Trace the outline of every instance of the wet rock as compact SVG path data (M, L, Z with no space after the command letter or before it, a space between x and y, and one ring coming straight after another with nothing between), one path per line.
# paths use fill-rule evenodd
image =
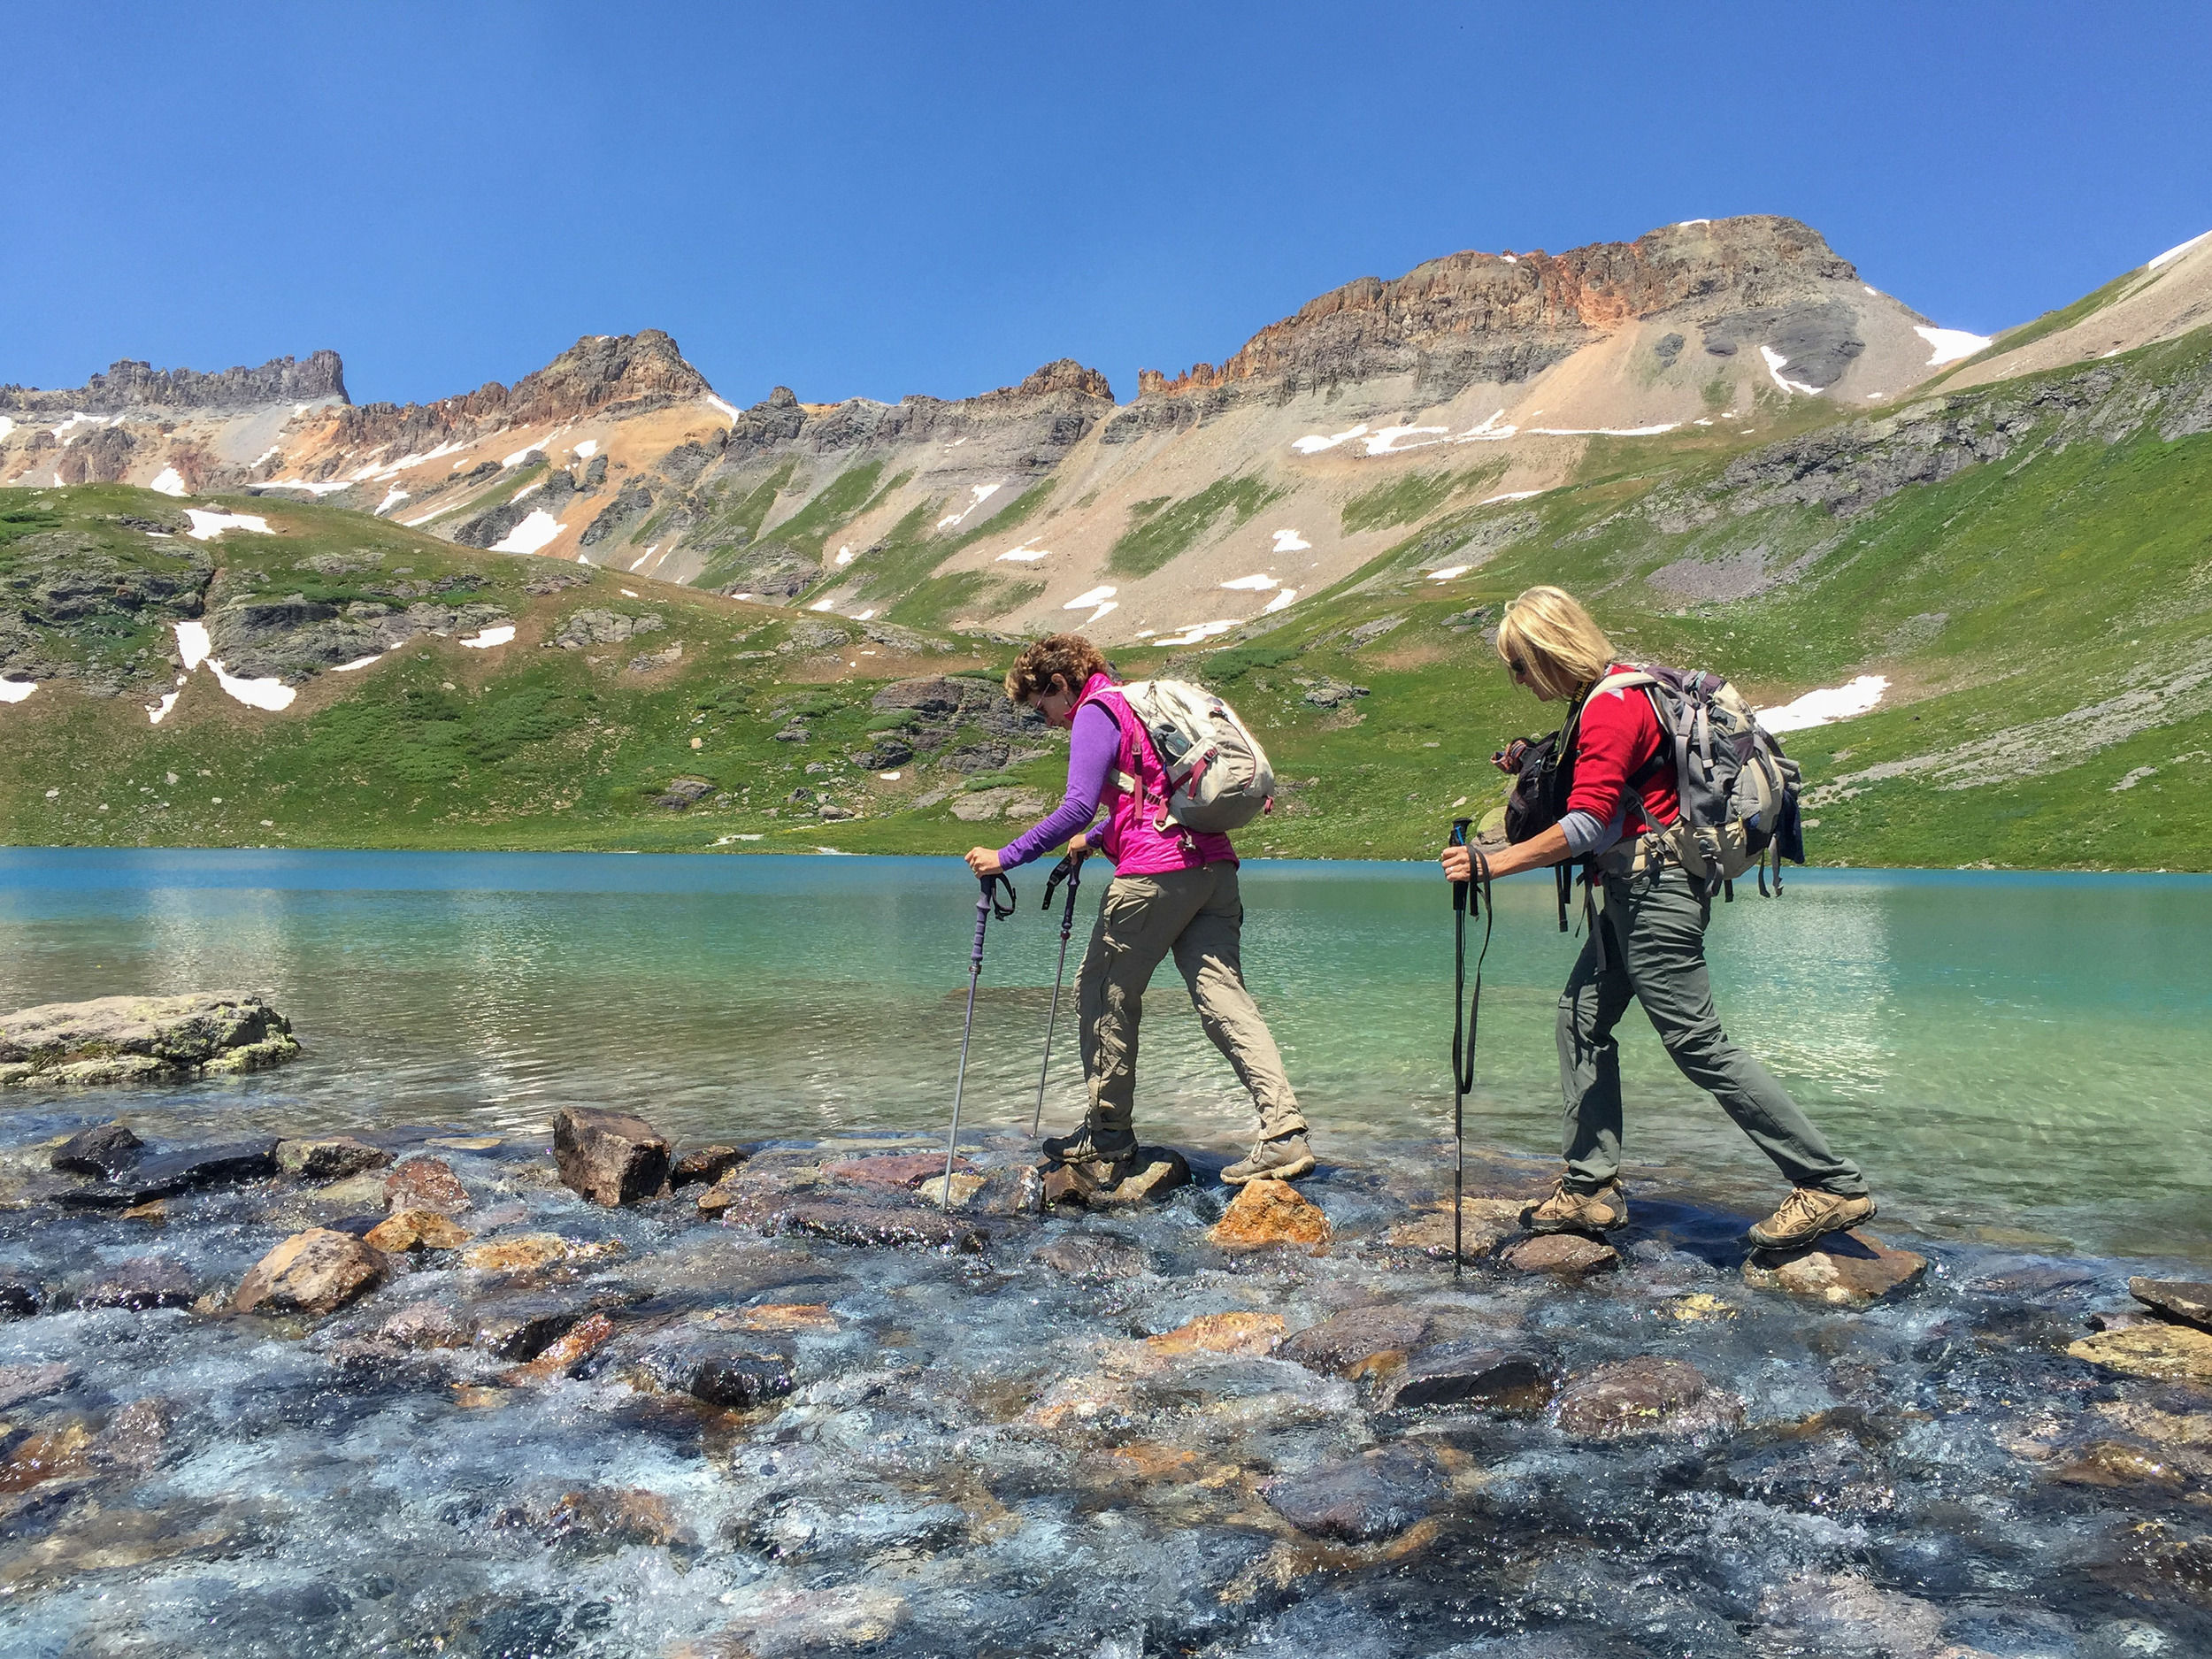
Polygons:
M1312 1247L1327 1244L1331 1235L1326 1215L1287 1181L1261 1179L1246 1182L1207 1236L1216 1245L1233 1248L1285 1244Z
M1270 1313L1230 1312L1199 1316L1174 1330L1145 1339L1148 1349L1162 1356L1179 1356L1202 1353L1240 1357L1263 1357L1272 1353L1282 1341L1286 1323L1281 1315Z
M718 1331L684 1330L655 1341L640 1355L632 1368L646 1386L670 1392L687 1394L708 1404L733 1409L749 1409L789 1394L797 1387L792 1351L777 1342Z
M925 1207L897 1208L813 1202L791 1205L770 1217L764 1227L771 1233L802 1233L850 1245L933 1249L968 1254L980 1254L989 1240L987 1232L973 1224Z
M1779 1290L1847 1307L1861 1307L1909 1293L1921 1283L1929 1264L1926 1258L1912 1252L1890 1248L1872 1235L1856 1232L1828 1234L1812 1245L1785 1252L1755 1251L1743 1265L1744 1282L1755 1288Z
M2170 1463L2156 1458L2143 1449L2114 1440L2099 1440L2084 1448L2078 1456L2055 1471L2055 1479L2066 1484L2112 1487L2149 1485L2177 1489L2186 1484L2185 1476Z
M278 1141L273 1154L279 1171L299 1179L321 1182L334 1182L391 1164L393 1154L349 1136L315 1139L289 1139Z
M648 1489L594 1487L566 1493L552 1507L547 1516L548 1527L557 1537L578 1537L615 1544L664 1548L695 1543L695 1536L680 1519L674 1505L666 1498Z
M27 1317L36 1314L44 1301L43 1286L35 1280L21 1277L0 1276L0 1318Z
M943 1152L885 1156L879 1155L841 1160L824 1166L822 1173L828 1178L856 1184L912 1191L932 1175L942 1177L947 1167ZM964 1159L955 1158L953 1167L956 1172L972 1171L974 1166Z
M519 1384L546 1383L571 1374L615 1335L615 1325L604 1313L592 1313L578 1322L509 1377L510 1381Z
M78 1131L54 1150L50 1164L56 1171L100 1178L110 1178L137 1162L145 1143L120 1121L112 1121Z
M1611 1246L1578 1233L1563 1233L1529 1237L1504 1250L1502 1259L1517 1271L1532 1273L1549 1273L1574 1282L1591 1274L1609 1271L1619 1264L1620 1256Z
M1461 1245L1463 1259L1471 1261L1486 1257L1519 1230L1518 1217L1527 1205L1520 1199L1471 1197L1464 1201L1461 1222ZM1446 1204L1393 1228L1386 1236L1386 1242L1394 1248L1417 1250L1435 1259L1449 1260L1453 1250L1454 1218L1450 1206Z
M1444 1498L1448 1484L1432 1455L1422 1448L1401 1445L1371 1450L1356 1458L1300 1475L1276 1479L1262 1488L1264 1502L1292 1525L1310 1535L1353 1543L1371 1543L1395 1537L1427 1515Z
M1735 1397L1712 1386L1700 1371L1682 1362L1647 1356L1602 1365L1571 1381L1556 1396L1553 1418L1563 1432L1584 1439L1609 1440L1649 1436L1687 1438L1740 1425L1744 1407Z
M1106 1284L1127 1280L1153 1271L1152 1258L1141 1247L1112 1233L1086 1232L1066 1233L1046 1243L1033 1253L1031 1258L1069 1278L1094 1284Z
M1343 1375L1381 1355L1404 1353L1421 1342L1430 1328L1431 1317L1424 1310L1388 1304L1348 1310L1286 1339L1277 1355L1325 1374Z
M584 1309L533 1299L479 1309L474 1313L472 1345L498 1358L516 1362L533 1361L581 1321Z
M2073 1356L2124 1374L2155 1379L2212 1384L2212 1333L2178 1324L2156 1324L2098 1333L2068 1345L2067 1352Z
M361 1240L333 1229L312 1229L297 1234L277 1246L247 1273L234 1298L233 1306L237 1312L293 1313L319 1317L331 1313L384 1282L389 1269L382 1253Z
M745 1161L746 1154L737 1147L724 1145L712 1145L705 1147L687 1148L675 1157L670 1171L670 1187L674 1187L718 1182Z
M175 1402L155 1395L131 1401L115 1414L96 1436L88 1450L88 1461L103 1468L145 1472L159 1465L171 1432L181 1414Z
M620 1240L588 1243L572 1240L552 1233L516 1235L481 1244L464 1252L460 1263L470 1271L489 1273L528 1271L559 1263L601 1260L620 1254L626 1247Z
M442 1159L418 1156L396 1164L385 1178L382 1185L388 1209L394 1215L408 1210L426 1210L451 1217L472 1209L472 1200L450 1166Z
M668 1141L642 1119L632 1114L596 1109L565 1108L557 1115L554 1125L554 1154L563 1183L593 1202L612 1207L666 1193L671 1169L671 1151Z
M388 1255L422 1249L452 1249L468 1242L472 1235L450 1217L437 1210L408 1208L395 1213L369 1229L364 1236L365 1244Z
M672 1648L668 1659L783 1659L794 1655L874 1647L893 1635L907 1619L909 1603L897 1593L864 1583L811 1589L781 1582L750 1586L733 1594L728 1601L736 1620L726 1632Z
M376 1335L388 1342L415 1349L452 1348L471 1346L472 1333L451 1309L436 1303L419 1303L395 1313L377 1328Z
M9 1410L26 1402L61 1392L75 1380L76 1367L64 1363L9 1364L0 1367L0 1411Z
M151 1256L134 1259L119 1263L78 1294L75 1304L81 1309L127 1308L134 1310L190 1306L196 1298L191 1275L184 1264L168 1257Z
M941 1174L926 1179L915 1188L917 1194L925 1201L946 1208L956 1209L966 1206L988 1186L988 1178L980 1174L955 1171L949 1178Z
M182 1150L143 1158L117 1179L77 1188L59 1195L59 1202L72 1208L127 1210L196 1189L265 1179L276 1173L273 1152L277 1142L273 1137Z
M1387 1395L1387 1405L1399 1409L1474 1404L1532 1407L1544 1404L1550 1392L1543 1364L1536 1356L1463 1341L1441 1344L1413 1354Z
M1128 1164L1120 1166L1100 1163L1079 1164L1052 1164L1043 1166L1039 1186L1041 1208L1103 1208L1159 1202L1191 1181L1187 1163L1174 1149L1140 1147ZM1125 1171L1117 1179L1116 1169Z
M287 1019L259 999L217 993L157 997L114 996L81 1002L43 1004L0 1016L0 1087L127 1084L250 1071L275 1064L299 1052Z
M2198 1281L2158 1280L2131 1276L2127 1286L2131 1295L2165 1318L2183 1322L2201 1329L2212 1330L2212 1283Z

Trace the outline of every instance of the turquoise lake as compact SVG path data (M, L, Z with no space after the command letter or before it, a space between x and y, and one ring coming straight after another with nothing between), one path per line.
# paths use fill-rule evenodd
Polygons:
M562 1103L622 1104L677 1133L742 1141L863 1128L941 1128L951 1100L977 887L951 858L14 850L0 852L0 1009L134 991L265 989L293 1020L306 1055L274 1074L136 1094L20 1094L6 1103L19 1130L119 1112L168 1118L160 1133L437 1121L540 1133ZM1717 906L1709 947L1723 1020L1785 1079L1834 1142L1869 1170L1892 1226L2031 1249L2212 1260L2212 880L2194 878L1827 871L1793 877L1786 898ZM1451 939L1448 891L1431 865L1277 862L1246 865L1246 972L1284 1051L1325 1159L1356 1163L1364 1145L1448 1135ZM1553 1003L1580 941L1558 933L1548 880L1502 887L1487 965L1471 1143L1548 1156L1558 1143ZM1781 1192L1770 1169L1714 1105L1682 1081L1635 1012L1622 1025L1631 1177L1755 1210ZM964 1114L974 1125L1029 1122L1058 941L1033 868L1016 918L991 926ZM1226 1149L1248 1134L1248 1111L1166 966L1148 999L1139 1125L1150 1139ZM1081 1110L1071 998L1064 1004L1044 1113L1048 1133ZM1069 979L1108 873L1096 866L1083 892Z

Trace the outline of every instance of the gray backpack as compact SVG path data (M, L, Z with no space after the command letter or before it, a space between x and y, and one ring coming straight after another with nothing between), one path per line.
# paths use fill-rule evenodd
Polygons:
M1640 687L1649 695L1674 766L1680 810L1677 823L1663 833L1671 849L1708 898L1724 892L1732 900L1732 879L1755 868L1762 895L1767 894L1765 868L1770 854L1776 895L1782 889L1782 860L1805 863L1799 807L1801 770L1784 752L1779 741L1759 726L1748 702L1720 675L1640 664L1634 672L1608 676L1591 693Z
M1263 748L1225 699L1200 687L1175 680L1154 680L1118 687L1166 776L1169 794L1150 820L1156 829L1164 830L1171 821L1195 833L1224 833L1245 826L1271 806L1275 776ZM1125 793L1140 794L1140 780L1120 772L1114 781ZM1138 810L1143 816L1152 803L1141 798Z

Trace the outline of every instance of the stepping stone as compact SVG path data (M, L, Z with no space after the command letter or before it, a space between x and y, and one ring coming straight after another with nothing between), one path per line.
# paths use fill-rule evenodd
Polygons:
M26 1402L59 1392L73 1381L77 1373L73 1364L57 1363L0 1365L0 1410L6 1410Z
M1116 1166L1103 1164L1045 1165L1041 1175L1041 1208L1048 1210L1057 1206L1104 1208L1159 1202L1192 1181L1187 1163L1173 1148L1139 1148L1126 1173L1118 1181L1107 1181Z
M272 1137L193 1148L143 1158L116 1179L60 1194L58 1200L65 1207L124 1210L196 1189L266 1179L278 1172L273 1155L278 1141Z
M1277 1479L1263 1487L1263 1499L1289 1523L1309 1535L1354 1543L1371 1543L1393 1538L1425 1517L1443 1498L1448 1487L1441 1469L1425 1448L1398 1444L1371 1451L1350 1460L1298 1475Z
M472 1201L454 1171L442 1159L417 1156L394 1166L382 1183L388 1211L395 1213L419 1209L454 1217L472 1208Z
M1528 1237L1504 1251L1502 1258L1506 1264L1522 1272L1552 1274L1576 1283L1589 1275L1610 1270L1619 1264L1619 1253L1607 1243L1578 1233L1562 1233Z
M1400 1409L1473 1404L1540 1406L1548 1400L1550 1388L1541 1360L1527 1353L1482 1346L1471 1340L1438 1345L1413 1354L1389 1394L1388 1407Z
M2067 1353L2110 1371L2157 1380L2212 1384L2212 1333L2182 1324L2151 1323L2123 1329L2107 1329L2068 1345Z
M108 1179L137 1162L144 1146L139 1137L121 1122L109 1122L78 1131L54 1150L50 1164L56 1171Z
M409 1209L394 1213L368 1229L364 1235L365 1242L378 1250L393 1254L419 1249L452 1249L469 1241L472 1235L450 1217L436 1210ZM350 1231L342 1222L336 1230Z
M1210 1242L1232 1248L1276 1245L1326 1246L1332 1234L1326 1215L1287 1181L1263 1179L1246 1182L1208 1235Z
M1153 1271L1153 1260L1142 1248L1110 1232L1073 1233L1051 1240L1038 1248L1030 1258L1069 1278L1094 1284L1107 1284L1129 1279Z
M79 1294L75 1300L80 1309L127 1308L134 1310L190 1306L197 1297L189 1271L181 1263L158 1256L126 1261Z
M941 1151L933 1154L923 1153L848 1158L823 1166L823 1176L850 1183L911 1191L930 1177L943 1177L947 1161ZM952 1165L956 1172L972 1172L973 1165L964 1159L956 1158Z
M234 1311L274 1314L292 1313L319 1317L330 1314L384 1282L389 1268L382 1252L345 1233L329 1229L311 1229L285 1240L247 1272L232 1302Z
M764 1226L770 1233L806 1234L854 1246L933 1249L962 1254L980 1254L988 1241L988 1233L972 1223L924 1207L898 1208L828 1202L808 1202L790 1206L771 1216Z
M712 1145L708 1147L688 1148L677 1156L671 1170L670 1184L673 1187L717 1182L744 1162L746 1155L738 1148L726 1145Z
M1927 1259L1913 1252L1893 1249L1870 1234L1853 1231L1831 1233L1811 1244L1786 1251L1755 1251L1743 1266L1744 1282L1755 1288L1778 1290L1847 1307L1861 1307L1908 1294L1920 1284L1928 1268Z
M1464 1201L1461 1222L1461 1249L1464 1260L1472 1261L1486 1257L1518 1230L1520 1215L1530 1206L1525 1200L1470 1197ZM1417 1250L1437 1259L1450 1260L1453 1249L1454 1215L1448 1202L1392 1228L1384 1241L1394 1248Z
M584 1318L586 1309L541 1299L514 1301L475 1310L472 1345L498 1358L518 1362L534 1360Z
M1745 1413L1741 1401L1711 1386L1703 1374L1686 1363L1647 1356L1602 1365L1569 1382L1554 1401L1554 1419L1562 1431L1582 1439L1604 1440L1649 1437L1688 1438L1740 1426Z
M288 1139L279 1141L273 1152L277 1166L283 1172L306 1180L335 1181L387 1166L393 1162L393 1154L349 1136L317 1139Z
M1148 1348L1161 1355L1176 1356L1202 1353L1239 1357L1263 1357L1273 1352L1282 1340L1286 1321L1279 1313L1227 1312L1199 1316L1174 1330L1145 1339Z
M1278 1350L1278 1357L1291 1360L1319 1373L1342 1375L1382 1356L1402 1354L1416 1347L1426 1334L1432 1320L1421 1309L1385 1304L1345 1310L1290 1337Z
M670 1144L642 1118L628 1113L593 1109L565 1108L557 1114L554 1125L554 1152L562 1181L572 1190L594 1202L611 1207L667 1193L672 1163Z
M2198 1281L2157 1280L2134 1276L2128 1282L2129 1292L2139 1302L2164 1317L2212 1331L2212 1283Z

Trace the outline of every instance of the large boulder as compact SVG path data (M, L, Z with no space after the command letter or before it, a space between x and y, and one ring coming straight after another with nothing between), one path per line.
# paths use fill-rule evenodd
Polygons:
M460 1215L472 1207L472 1201L451 1167L443 1159L418 1156L395 1165L382 1182L388 1211L395 1215L411 1210L430 1210L448 1216Z
M216 993L169 996L113 996L81 1002L42 1004L0 1016L0 1087L112 1084L165 1081L208 1074L240 1072L273 1064L299 1052L287 1019L259 998Z
M1522 1272L1551 1274L1573 1283L1591 1274L1609 1271L1617 1265L1620 1258L1616 1248L1598 1240L1571 1232L1531 1236L1506 1248L1501 1258L1509 1266Z
M233 1300L233 1308L239 1312L289 1313L319 1317L334 1312L384 1282L388 1269L384 1255L361 1240L334 1230L318 1228L298 1233L279 1244L247 1273Z
M916 1206L904 1208L810 1202L791 1205L769 1217L764 1225L765 1232L809 1235L854 1246L919 1248L961 1254L980 1254L990 1237L983 1228L935 1209Z
M128 1209L192 1190L266 1179L276 1173L273 1137L188 1148L142 1158L113 1179L63 1192L58 1201L66 1207L110 1210Z
M1486 1347L1471 1340L1441 1343L1412 1355L1392 1387L1388 1404L1400 1409L1477 1405L1537 1407L1546 1401L1550 1392L1542 1361L1527 1352Z
M2188 1325L2159 1322L2099 1332L2070 1344L2067 1353L2109 1371L2156 1380L2212 1385L2212 1334Z
M1343 1310L1286 1340L1278 1356L1325 1374L1349 1374L1379 1356L1401 1355L1417 1345L1426 1334L1432 1319L1422 1309L1393 1304L1384 1304Z
M596 1204L616 1206L667 1192L672 1165L670 1143L641 1118L626 1113L599 1109L565 1108L557 1115L554 1125L554 1151L561 1179L569 1187Z

